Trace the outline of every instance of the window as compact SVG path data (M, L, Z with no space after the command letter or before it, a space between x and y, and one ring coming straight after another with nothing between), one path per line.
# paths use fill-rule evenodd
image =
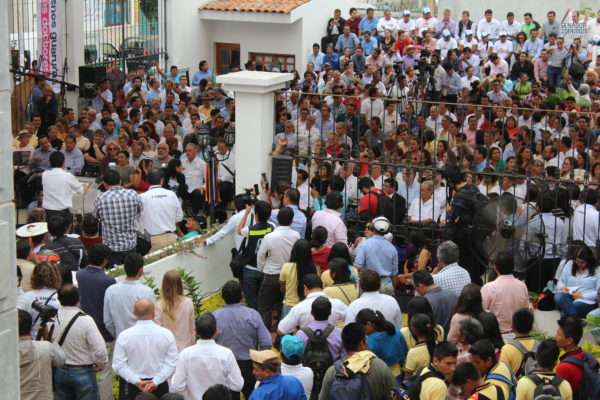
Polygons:
M267 71L271 71L275 68L277 68L281 71L291 71L295 69L295 56L293 55L272 54L266 53L249 53L249 59L255 61L257 66L257 70Z
M129 24L129 0L105 0L104 15L104 22L105 26L109 26L125 24Z

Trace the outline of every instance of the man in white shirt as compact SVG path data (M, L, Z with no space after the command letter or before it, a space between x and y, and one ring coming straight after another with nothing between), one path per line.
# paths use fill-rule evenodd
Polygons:
M235 162L235 152L233 149L229 149L226 143L223 139L218 139L216 148L215 157L218 162L218 179L217 179L220 201L218 205L219 208L226 209L231 199L234 192Z
M97 91L96 96L92 101L92 108L98 113L100 113L104 107L112 103L113 99L112 93L109 88L110 86L109 81L106 77L99 82Z
M148 172L147 179L150 186L148 190L140 195L142 206L142 211L140 215L141 227L151 235L151 253L174 243L177 239L177 228L176 224L183 219L183 214L181 205L175 192L162 187L163 181L163 175L161 170L153 169Z
M501 23L500 29L507 33L509 40L512 41L516 40L516 36L520 30L521 23L515 21L513 12L507 12L507 19Z
M403 326L402 314L398 303L394 297L384 294L379 293L381 285L381 279L377 271L367 270L361 274L360 285L362 295L348 306L346 313L345 325L356 321L356 316L362 309L369 308L375 311L379 311L383 314L387 321L391 322L396 328L401 329Z
M306 120L304 124L298 124L297 131L297 142L299 151L303 153L307 153L309 148L313 149L317 141L321 139L321 134L319 130L315 127L316 121L316 115L309 115Z
M117 339L114 352L112 369L122 378L120 387L126 388L129 399L134 399L137 393L144 392L153 392L158 398L169 392L168 380L174 373L178 357L175 339L170 330L159 326L153 322L155 306L150 299L142 298L135 303L133 313L137 320L136 324L122 332Z
M314 318L311 312L312 308L312 304L318 297L328 297L323 291L321 278L315 274L306 274L303 278L301 283L304 289L305 299L293 307L290 311L278 324L278 330L280 334L284 334L293 333L297 327L305 327L314 322ZM341 300L333 298L329 298L332 307L328 322L335 326L338 322L346 319L347 306Z
M573 240L583 240L588 247L596 248L599 236L599 228L598 224L599 218L599 213L595 206L598 199L597 191L593 189L588 189L585 193L584 204L581 205L575 210L573 218Z
M398 20L396 28L396 31L402 31L406 33L407 37L411 37L413 32L414 32L416 26L415 21L411 18L411 14L410 10L404 10L403 13L403 18Z
M394 134L398 126L401 122L401 118L396 109L396 103L390 101L386 105L385 112L379 116L380 119L383 123L383 127L384 133L390 136ZM394 88L398 88L395 85ZM405 81L405 79L402 80Z
M440 209L438 205L434 205L434 195L433 197L434 186L432 181L426 181L420 184L420 197L417 201L413 201L408 211L408 217L410 222L423 224L427 224L432 222L436 223L440 215Z
M348 202L352 202L354 199L358 199L362 197L362 193L358 189L358 178L353 174L355 167L355 163L349 162L348 161L347 165L340 168L339 175L344 179L345 183L344 194L346 195Z
M65 162L65 157L63 153L57 151L50 154L49 160L51 169L47 170L42 173L42 183L44 194L42 206L46 211L46 220L49 220L52 215L61 214L69 221L70 209L72 205L73 194L83 194L85 189L84 185L78 181L76 177L63 169Z
M440 55L443 60L445 60L449 51L457 48L458 46L457 41L452 37L451 33L448 29L444 29L442 33L442 39L436 42L436 50L440 50Z
M311 191L308 180L308 173L304 169L298 168L296 171L296 188L300 194L300 198L298 206L300 210L308 210L309 206L310 197L310 191Z
M287 334L281 340L281 353L282 357L281 370L281 374L285 376L294 376L300 381L304 389L307 399L310 399L311 393L313 386L314 373L309 367L305 367L302 365L305 348L304 344L299 337Z
M385 10L383 18L379 18L377 25L377 32L379 37L378 40L384 40L384 34L385 30L390 30L393 39L395 36L395 32L398 21L392 17L392 12L389 10Z
M383 100L378 98L378 89L375 87L370 87L368 93L368 97L362 101L360 113L366 116L367 120L374 116L378 116L382 114L384 110L384 105Z
M435 31L435 27L438 21L437 18L433 17L431 11L430 7L425 7L422 12L423 16L416 20L416 33L419 37L423 37L423 32L427 31L433 34Z
M500 28L500 24L499 21L493 18L493 13L491 9L487 9L485 12L485 17L479 21L477 26L477 30L480 35L485 32L489 34L490 39L493 40L497 39Z
M289 207L283 207L277 214L278 227L269 234L264 237L257 252L257 268L264 274L262 284L258 293L257 306L259 312L267 329L271 329L271 313L273 308L281 306L282 296L280 289L279 277L281 269L284 263L288 262L290 257L292 248L296 241L300 239L300 234L290 227L294 218L294 211Z
M198 214L204 205L205 183L205 169L207 164L197 156L197 145L193 143L187 143L185 150L186 156L181 161L184 169L183 173L185 177L192 206L193 213Z
M501 31L499 34L500 39L495 42L492 51L500 57L509 63L512 55L513 49L513 45L511 41L507 39L508 33L505 31Z
M77 306L80 299L79 290L71 284L65 284L58 291L58 296L61 306L58 311L52 338L64 351L66 358L65 366L57 367L54 378L55 390L57 398L75 398L82 393L94 393L99 395L96 379L96 372L105 368L108 360L107 352L104 340L93 318L83 313Z
M195 322L196 334L200 337L194 346L185 348L180 354L171 383L173 390L177 393L183 394L187 400L201 400L205 391L210 387L220 383L233 392L240 392L244 384L244 380L234 355L232 351L226 347L216 344L215 339L218 333L216 319L210 312L200 316Z

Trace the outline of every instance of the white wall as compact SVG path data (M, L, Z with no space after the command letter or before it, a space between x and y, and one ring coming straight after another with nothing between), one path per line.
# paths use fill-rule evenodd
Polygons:
M592 7L595 13L598 4L587 0L574 0L567 2L561 0L531 1L507 0L500 2L490 3L477 0L438 0L438 7L440 16L445 8L451 9L454 21L460 19L462 10L469 10L473 21L478 22L484 17L485 10L489 8L493 10L495 18L501 22L505 20L508 11L512 11L515 15L515 19L520 22L523 22L523 14L526 12L531 12L535 20L541 24L547 21L546 15L548 11L555 10L559 23L569 7L572 10L578 10L587 7Z
M200 0L170 0L166 2L167 26L166 39L168 56L167 65L189 66L190 79L198 69L198 64L201 60L206 59L212 64L212 53L214 52L212 44L207 38L211 36L207 26L201 22L198 10L200 6L207 2Z

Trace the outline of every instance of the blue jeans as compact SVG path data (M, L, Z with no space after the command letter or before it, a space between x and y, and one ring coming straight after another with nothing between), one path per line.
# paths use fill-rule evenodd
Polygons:
M124 261L127 256L136 252L135 248L132 249L127 251L121 251L119 252L115 251L111 251L109 258L108 264L107 265L107 269L111 269L115 267L115 265L120 265L124 264Z
M395 292L392 281L390 277L381 277L381 286L379 291L380 293L389 295L394 296Z
M577 316L580 318L585 318L590 311L594 310L598 306L595 304L588 304L581 301L574 301L571 295L567 293L563 292L557 292L554 297L556 305L560 312L562 317L571 316Z
M56 400L99 400L99 392L96 381L96 373L93 366L73 366L65 365L61 367L57 367L54 379Z
M562 69L563 68L548 66L548 86L557 88L561 81Z
M292 306L289 306L284 304L282 306L282 310L280 318L281 321L291 310L292 308Z
M262 277L262 273L257 270L246 268L244 267L243 271L242 286L243 293L247 303L248 307L257 310L257 301L260 284Z

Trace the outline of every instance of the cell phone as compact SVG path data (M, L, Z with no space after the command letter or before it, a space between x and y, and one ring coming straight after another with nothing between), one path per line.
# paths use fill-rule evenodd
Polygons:
M109 165L109 169L114 170L116 169L116 163L112 162L111 162L107 165Z
M266 173L262 172L264 173L261 173L261 176L263 180L265 183L265 188L268 192L269 188L269 182L267 178Z

